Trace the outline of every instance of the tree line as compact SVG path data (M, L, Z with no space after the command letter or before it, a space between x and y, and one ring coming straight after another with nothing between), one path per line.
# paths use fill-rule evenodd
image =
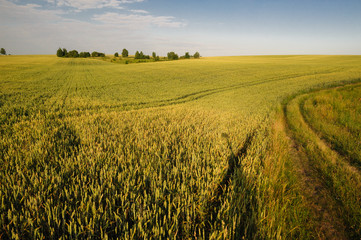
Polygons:
M105 57L105 53L95 52L97 51L92 52L91 54L88 52L80 52L80 53L76 50L72 50L68 52L67 49L63 48L64 49L59 48L57 51L57 55L58 57L75 58L80 58L97 57Z
M186 59L190 59L192 57L196 59L200 58L200 56L199 52L197 52L193 55L191 56L188 51L187 53L186 51L185 55L184 55L180 57L174 52L168 52L167 54L167 58L170 60Z
M188 53L190 52L186 52L184 56L179 57L175 52L168 52L167 55L167 59L170 60L186 59L190 59L191 57L196 58L200 58L200 56L199 52L197 52L192 56ZM148 55L144 55L142 51L141 52L137 51L136 51L135 55L135 59L150 59L150 56ZM154 51L152 54L152 58L156 60L156 61L160 59Z
M78 58L99 57L105 57L105 53L101 53L95 51L90 54L89 52L80 52L79 54L77 50L68 51L64 48L63 49L59 48L57 51L57 56L59 57ZM200 56L199 52L197 52L192 56L187 51L184 56L179 57L175 52L168 52L167 55L167 60L190 59L191 57L196 58L194 59L200 58ZM141 51L136 51L135 56L134 54L134 59L151 59L150 55L146 55ZM123 57L129 57L129 53L127 49L123 49L121 55ZM152 57L155 61L159 61L160 57L154 52L153 51L152 56ZM119 57L119 53L117 51L115 54L114 52L114 57Z
M168 52L167 55L168 60L188 59L190 59L191 57L196 58L200 58L200 56L199 52L197 52L192 56L188 53L190 52L186 52L184 56L179 57L175 52ZM134 54L134 59L151 59L150 55L146 55L141 51L136 51L135 56ZM152 54L152 58L157 61L158 60L159 62L160 58L154 51ZM122 57L128 57L128 52L125 48L124 50L123 48ZM114 57L119 57L119 53L117 51L114 55Z

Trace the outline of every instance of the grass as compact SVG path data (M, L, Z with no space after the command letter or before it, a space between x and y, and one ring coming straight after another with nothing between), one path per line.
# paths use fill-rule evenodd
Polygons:
M282 117L281 104L289 96L318 87L324 87L358 80L361 76L360 56L277 56L204 58L185 61L170 61L124 65L89 59L65 59L48 56L9 56L0 58L0 160L0 238L112 238L127 239L142 238L157 239L161 238L262 239L311 238L315 224L302 194L292 163ZM355 212L346 210L350 217Z

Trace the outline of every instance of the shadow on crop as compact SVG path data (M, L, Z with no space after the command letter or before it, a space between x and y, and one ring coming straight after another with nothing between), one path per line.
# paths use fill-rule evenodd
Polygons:
M207 200L205 206L205 216L203 217L204 229L204 238L209 240L212 229L220 227L217 222L218 214L222 206L223 202L227 196L227 192L234 179L245 183L247 177L243 174L242 161L247 155L247 153L257 132L255 130L248 134L242 147L236 153L232 152L228 159L228 167L220 183L216 187L215 189ZM232 238L238 239L245 236L250 239L257 231L255 218L251 216L257 207L257 202L251 198L255 195L254 188L250 188L247 192L250 200L243 206L246 206L246 210L239 213L241 215L234 232ZM231 209L239 209L237 201L231 201ZM228 142L230 148L230 143Z

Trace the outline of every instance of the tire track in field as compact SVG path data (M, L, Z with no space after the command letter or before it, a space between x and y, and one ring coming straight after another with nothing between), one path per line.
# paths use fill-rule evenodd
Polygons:
M346 160L350 166L349 167L360 174L361 174L361 164L358 159L354 158L347 153L347 152L342 150L342 149L335 147L333 143L322 136L324 135L312 125L307 119L305 115L306 109L305 111L304 105L308 98L300 102L300 112L302 116L302 117L307 124L309 128L313 131L315 135L317 135L320 140L326 146L337 154L338 158L342 158ZM341 86L333 88L331 89L338 89L346 87L351 85L346 85L348 86ZM358 83L356 83L356 87L361 87L361 85L358 85ZM330 89L325 89L328 90ZM319 90L322 91L324 90Z
M77 64L76 64L72 61L71 61L65 66L63 67L66 69L62 69L58 70L58 73L62 75L61 77L57 78L57 89L54 95L53 94L54 98L51 104L51 105L55 110L56 111L62 111L66 109L67 112L69 110L65 108L68 106L67 105L67 101L69 101L69 97L71 94L73 85L77 83L74 81L78 76L79 69L76 69L82 66Z
M46 72L43 77L39 77L37 84L44 88L43 91L46 92L45 97L36 99L37 107L43 109L44 113L47 112L52 111L55 109L59 110L59 106L64 106L66 99L62 94L62 89L66 88L65 92L70 91L66 86L72 73L73 72L68 70L69 66L65 66L61 65L61 67L54 65L54 70ZM35 93L39 92L38 88Z
M274 77L266 79L262 81L257 80L249 82L236 84L229 86L210 89L187 94L179 97L165 100L156 101L145 103L133 103L125 104L125 106L145 105L148 104L155 104L159 106L164 106L184 103L193 101L212 95L228 91L235 90L246 87L256 86L264 84L276 82L301 77L325 74L329 74L338 71L325 71L314 74L316 73L298 74L291 74L284 76L280 77Z
M298 98L308 94L303 94L295 97L283 105L283 110L285 121L285 125L286 132L289 138L290 146L290 155L300 178L300 185L302 186L303 192L309 204L318 225L316 226L316 230L319 239L351 239L358 235L357 230L353 229L344 217L343 203L338 197L331 185L327 182L333 181L323 174L319 168L310 158L307 154L307 150L304 148L303 144L298 141L294 131L291 126L292 125L287 115L292 114L287 107ZM330 148L329 144L322 139L320 137L309 124L306 120L302 112L302 105L300 102L296 102L297 106L297 110L300 114L299 125L303 125L303 129L307 129L304 131L310 131L315 137L317 146L321 152L328 152L329 159L331 162L341 161L338 153ZM347 161L343 161L351 171L355 171L355 168L349 165ZM308 140L309 142L313 142L315 140ZM323 161L327 161L325 158Z
M285 76L279 77L274 77L266 79L262 81L256 80L248 82L235 84L229 86L209 89L191 93L183 95L179 97L162 100L153 101L145 102L135 102L115 104L104 105L94 106L88 106L85 110L97 110L106 108L107 109L135 110L150 108L155 107L160 107L181 104L198 100L203 98L209 96L216 94L239 89L249 87L272 83L302 77L312 76L316 76L333 73L338 71L339 69L335 71L326 71L314 73L298 74L290 74Z
M288 135L290 146L289 152L292 159L292 162L299 178L301 188L308 204L312 212L314 218L318 225L314 227L318 239L348 239L343 221L336 209L338 204L332 197L332 192L326 187L324 182L318 172L314 167L304 150L291 135L293 134L289 133ZM288 126L286 126L288 132L290 131Z

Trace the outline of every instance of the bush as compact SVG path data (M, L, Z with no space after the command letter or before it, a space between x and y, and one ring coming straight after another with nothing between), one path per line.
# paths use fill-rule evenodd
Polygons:
M200 58L200 56L199 52L196 52L194 55L195 60L196 59Z

